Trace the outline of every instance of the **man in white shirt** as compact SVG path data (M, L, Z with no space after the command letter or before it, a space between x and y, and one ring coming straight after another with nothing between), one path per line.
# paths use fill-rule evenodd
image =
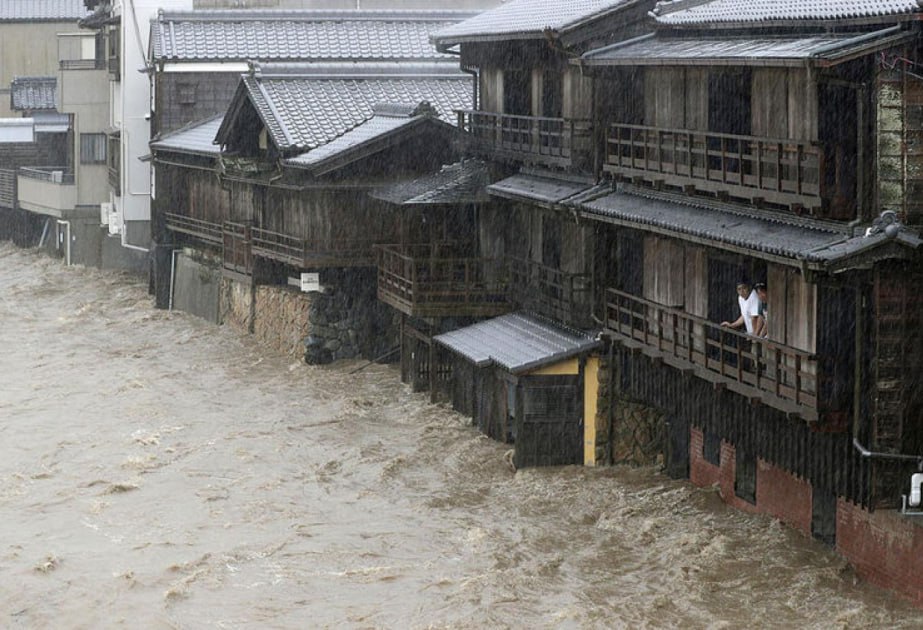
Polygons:
M724 321L719 324L723 327L728 327L736 329L745 327L747 334L752 335L759 324L759 299L756 293L748 282L739 282L736 288L738 295L738 302L741 314L739 318L733 322Z

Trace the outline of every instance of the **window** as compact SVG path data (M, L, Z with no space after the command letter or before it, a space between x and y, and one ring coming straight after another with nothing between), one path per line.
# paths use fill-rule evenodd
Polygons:
M82 133L80 136L80 164L107 164L107 142L106 135L102 133Z
M196 83L177 83L177 103L187 105L196 103Z

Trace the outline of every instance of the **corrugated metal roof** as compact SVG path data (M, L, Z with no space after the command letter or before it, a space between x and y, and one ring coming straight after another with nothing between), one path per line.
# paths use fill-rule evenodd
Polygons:
M84 6L83 0L1 0L0 5L0 22L63 21L75 21L88 15L90 11Z
M15 77L10 85L12 109L20 111L31 110L56 109L57 82L56 77Z
M521 374L593 350L601 345L594 335L570 330L534 316L522 313L512 313L488 320L447 333L435 336L433 341L453 351L479 367L495 364L515 374Z
M274 143L281 150L310 150L324 145L371 117L376 104L387 102L418 103L427 100L444 122L455 123L454 110L471 107L473 79L453 65L436 63L431 64L347 64L331 66L303 65L264 65L259 72L243 76L242 80L249 96L267 127Z
M505 198L549 204L556 204L585 191L593 187L592 183L555 178L551 175L527 172L523 172L487 186L487 190L491 194Z
M780 259L828 265L884 243L879 237L850 236L843 227L826 229L818 225L809 225L803 222L787 222L779 217L758 217L728 210L694 205L694 201L678 195L641 194L637 191L615 191L598 198L579 201L573 204L584 216L605 218L627 226L643 230L652 228L661 233L704 242L711 246L738 251L761 252Z
M65 133L69 131L71 127L71 119L69 114L55 111L37 111L32 113L32 119L34 122L35 133Z
M303 60L307 61L354 60L395 60L447 58L433 47L429 38L437 31L472 16L471 11L283 11L236 10L232 11L202 11L175 13L162 13L151 22L151 55L154 60L172 61L233 60Z
M489 174L487 164L480 160L472 159L444 166L439 172L426 175L416 179L387 186L370 193L372 197L398 205L425 205L475 203L482 203L489 200L486 190Z
M220 152L220 146L213 143L222 120L221 116L207 121L192 124L150 143L150 149L216 157Z
M658 23L668 25L706 25L720 23L755 23L815 20L844 20L906 15L921 11L918 0L714 0L706 2L699 0L666 0L658 3L653 12Z
M589 20L596 19L634 4L640 0L512 0L502 5L484 12L461 23L442 29L433 36L434 43L441 47L449 46L462 42L489 39L522 39L543 37L545 29L556 31L565 31Z

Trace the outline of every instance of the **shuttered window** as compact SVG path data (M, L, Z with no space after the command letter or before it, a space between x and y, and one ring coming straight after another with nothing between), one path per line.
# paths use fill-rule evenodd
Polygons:
M106 135L102 133L89 133L85 134L80 134L80 164L105 164L107 160L106 143Z

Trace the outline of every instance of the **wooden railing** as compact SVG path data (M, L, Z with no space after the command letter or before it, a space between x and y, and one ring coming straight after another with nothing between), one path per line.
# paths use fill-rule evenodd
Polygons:
M0 208L15 209L17 206L18 193L17 195L17 173L16 169L0 169Z
M255 227L251 231L252 253L257 255L300 267L341 266L372 266L374 262L374 239L307 239Z
M589 327L593 325L590 317L592 297L592 282L589 274L570 273L532 261L514 258L509 260L510 270L510 284L509 291L510 299L520 307L577 327Z
M378 268L378 295L380 300L409 315L420 317L456 316L491 316L509 311L511 307L506 298L508 282L508 270L504 262L496 259L470 257L465 255L466 250L455 245L434 243L418 245L376 245Z
M249 273L252 269L251 236L251 223L225 222L222 229L223 259L224 267L241 273Z
M569 166L578 157L583 157L588 163L591 146L590 137L590 121L586 119L553 118L515 115L469 110L457 110L459 128L468 131L487 149L494 153L501 153L517 159Z
M612 124L609 129L604 170L628 177L636 176L677 186L690 186L706 191L727 193L732 196L765 201L818 212L822 203L825 161L822 147L803 141L622 124Z
M173 213L164 213L167 228L175 232L180 232L188 234L210 243L222 244L223 240L222 224Z
M771 406L788 411L800 412L809 417L815 416L819 406L819 367L817 358L811 353L765 339L758 338L725 328L679 309L662 305L612 289L607 289L606 329L620 337L655 352L660 357L696 371L746 395L758 396Z

